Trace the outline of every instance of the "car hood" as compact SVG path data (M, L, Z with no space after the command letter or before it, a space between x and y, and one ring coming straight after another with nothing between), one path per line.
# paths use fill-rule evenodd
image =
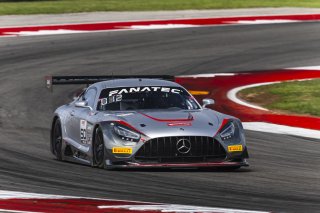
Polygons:
M213 110L198 110L194 111L186 110L149 111L118 113L115 114L118 120L121 120L127 123L147 136L151 138L163 137L176 136L206 136L211 137L215 136L221 124L221 120L218 116Z

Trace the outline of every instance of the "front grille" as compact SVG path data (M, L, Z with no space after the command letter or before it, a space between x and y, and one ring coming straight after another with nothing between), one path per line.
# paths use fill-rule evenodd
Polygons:
M165 137L152 139L146 142L138 151L135 156L135 160L138 162L151 163L181 163L188 162L186 163L209 162L215 162L224 160L226 156L226 152L220 143L211 137L197 136L188 136L184 137ZM179 153L178 147L182 144L182 140L188 140L185 142L188 146L187 141L190 141L191 148L189 152L185 153L188 149L181 149ZM180 143L177 147L177 144L180 140Z

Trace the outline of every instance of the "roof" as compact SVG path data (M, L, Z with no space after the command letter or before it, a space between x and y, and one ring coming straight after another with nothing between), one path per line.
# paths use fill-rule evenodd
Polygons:
M131 87L150 86L159 86L178 87L182 87L182 86L174 82L170 81L155 79L147 79L143 78L139 79L137 78L135 79L117 79L99 82L92 85L90 86L95 86L102 89L108 88L125 87Z

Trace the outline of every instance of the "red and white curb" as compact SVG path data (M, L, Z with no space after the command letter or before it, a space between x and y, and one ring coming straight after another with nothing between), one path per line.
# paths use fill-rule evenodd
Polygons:
M80 197L66 196L53 195L8 191L0 190L0 212L35 213L61 213L65 212L72 213L83 213L87 212L94 213L122 213L126 212L141 213L158 213L162 212L173 213L243 213L267 213L263 211L240 210L236 209L222 208L204 207L183 205L156 203L142 202L122 200L104 199Z
M75 33L81 33L98 32L109 31L132 30L149 30L162 29L183 28L220 25L236 25L265 24L276 24L297 22L306 21L320 21L320 14L308 14L306 15L283 15L261 16L239 17L210 18L179 19L167 20L138 21L116 22L89 23L77 24L66 24L42 26L7 27L0 28L0 36L25 36L48 35L70 34Z
M214 108L218 111L236 116L242 120L245 129L273 133L301 136L320 139L320 118L312 116L292 115L279 114L259 106L254 105L238 98L237 93L244 89L259 86L283 82L290 81L302 81L320 78L320 67L300 67L281 70L275 70L258 72L225 73L184 76L180 76L176 78L177 82L183 85L190 90L198 90L209 91L209 96L216 100ZM198 99L203 98L206 96L199 96Z

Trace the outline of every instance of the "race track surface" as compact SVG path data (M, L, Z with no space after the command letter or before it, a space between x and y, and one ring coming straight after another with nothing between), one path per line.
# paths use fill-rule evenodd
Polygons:
M70 86L55 87L53 93L48 92L45 87L43 77L47 75L69 74L83 75L124 74L171 74L175 75L205 73L276 69L291 67L319 65L320 57L320 23L293 23L289 24L207 27L169 30L108 32L52 36L9 38L0 38L0 95L1 99L0 110L0 189L42 193L109 198L171 203L259 210L267 210L275 212L319 212L320 208L320 140L247 131L247 141L251 158L249 168L241 169L235 172L186 170L107 171L70 163L55 161L49 150L49 131L52 112L58 106L70 100L78 87Z

